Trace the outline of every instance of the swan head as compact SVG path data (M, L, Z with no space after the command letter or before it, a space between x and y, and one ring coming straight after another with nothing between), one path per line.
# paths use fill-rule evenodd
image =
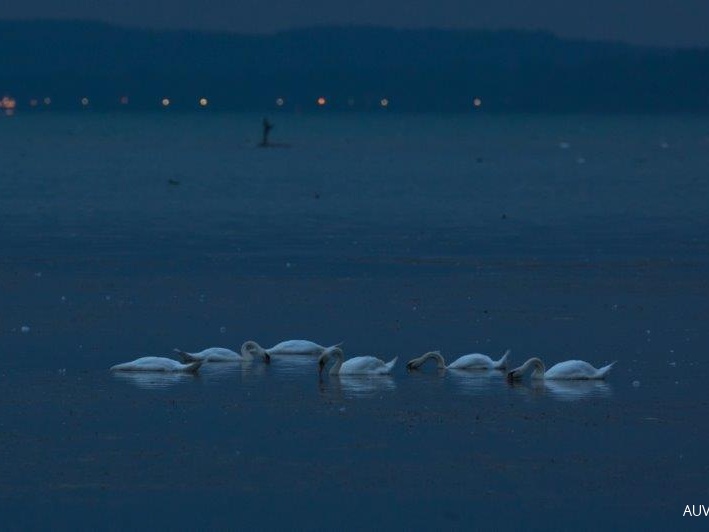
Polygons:
M418 369L422 365L430 358L434 358L437 359L439 368L441 368L441 366L445 367L444 363L441 356L440 351L430 351L419 357L413 359L406 363L406 367L409 371Z
M249 357L261 357L266 364L270 364L271 358L267 351L262 348L259 344L254 341L247 341L242 344L241 351L242 356Z
M318 371L319 375L322 375L322 373L326 365L330 358L328 353L325 352L319 356L318 361Z
M530 367L534 368L531 375L533 379L543 378L545 371L545 367L543 363L539 358L533 357L526 361L523 365L508 372L507 377L508 382L512 382L521 380L526 372Z
M330 346L332 347L325 348L321 354L318 359L319 374L321 375L325 367L329 361L331 357L335 357L342 361L344 356L343 350L336 346Z

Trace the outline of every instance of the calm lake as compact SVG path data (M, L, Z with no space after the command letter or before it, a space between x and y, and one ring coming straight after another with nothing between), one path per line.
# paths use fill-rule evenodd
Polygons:
M0 117L0 524L2 530L154 529L498 529L699 527L707 521L683 516L686 505L709 505L709 392L709 117L684 116L556 116L357 114L272 114L274 148L258 148L262 115L200 113L86 114L26 113ZM316 359L275 357L271 364L207 364L197 376L110 373L108 367L146 355L172 356L173 347L193 352L213 345L237 349L247 339L268 346L295 337L328 345L343 341L346 356L369 355L399 360L391 377L318 377ZM449 359L476 351L498 358L509 347L512 368L537 355L548 365L577 357L598 367L618 361L604 382L507 382L503 372L438 372L433 365L407 373L405 361L437 348Z

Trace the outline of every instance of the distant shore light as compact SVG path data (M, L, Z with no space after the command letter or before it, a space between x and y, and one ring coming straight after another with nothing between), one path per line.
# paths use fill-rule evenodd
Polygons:
M201 107L205 107L207 106L209 102L208 99L203 97L204 98L200 98L199 103L199 104Z
M347 102L350 107L354 106L355 102L356 101L352 98L349 98Z
M44 105L50 105L52 103L52 99L49 97L45 97L43 100Z
M3 97L0 101L0 109L4 109L10 111L14 110L16 107L16 101L13 97L7 96L3 96Z
M321 97L318 98L317 101L318 106L325 106L327 102L326 98L321 96Z
M161 100L161 104L163 107L167 107L169 106L171 102L170 99L165 97Z
M123 105L127 105L129 103L129 99L128 96L122 96L120 99L120 103Z
M473 101L473 105L477 108L481 107L482 103L482 99L478 97L475 97Z
M87 97L83 97L81 100L82 107L83 106L88 106L89 104L89 99Z
M386 98L382 98L380 101L380 105L383 107L387 108L389 104L389 100Z
M29 103L31 107L36 107L38 104L39 103L37 99L33 98L34 99L30 99Z
M279 98L276 99L276 105L280 107L282 107L283 106L285 102L284 98L279 97Z

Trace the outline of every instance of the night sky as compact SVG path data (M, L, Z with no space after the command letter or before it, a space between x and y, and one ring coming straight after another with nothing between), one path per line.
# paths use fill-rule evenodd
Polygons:
M20 2L7 2L0 11L0 18L49 18L102 20L121 25L154 28L178 28L267 33L285 29L318 25L378 25L400 27L480 28L485 29L512 28L549 30L561 36L605 40L617 40L641 44L668 46L709 46L709 32L705 30L709 15L709 1L704 0L376 0L112 0L24 0Z

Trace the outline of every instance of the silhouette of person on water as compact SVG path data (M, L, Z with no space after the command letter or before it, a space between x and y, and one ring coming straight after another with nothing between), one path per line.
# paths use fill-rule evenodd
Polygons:
M262 141L260 145L261 147L265 147L269 146L268 136L269 136L271 130L273 129L274 125L268 121L268 119L264 116L262 123L263 128L263 132Z

